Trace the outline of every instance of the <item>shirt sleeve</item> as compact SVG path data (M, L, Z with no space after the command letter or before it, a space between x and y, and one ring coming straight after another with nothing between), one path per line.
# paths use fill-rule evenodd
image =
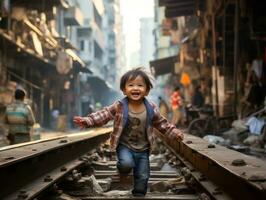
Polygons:
M28 111L27 120L27 125L33 126L36 121L35 122L35 118L32 110L30 106L28 104L26 107Z
M155 128L165 136L169 138L170 140L174 140L173 139L181 141L183 137L183 133L182 131L178 129L164 117L161 115L157 107L155 107L154 112L154 116L152 120L152 123L154 127Z
M86 117L82 118L85 120L87 128L88 127L94 127L101 126L109 122L109 121L114 119L115 114L117 110L118 102L116 102L111 105L106 107L105 107L101 110L90 114Z
M8 124L8 122L7 111L5 111L3 118L3 120L4 124Z

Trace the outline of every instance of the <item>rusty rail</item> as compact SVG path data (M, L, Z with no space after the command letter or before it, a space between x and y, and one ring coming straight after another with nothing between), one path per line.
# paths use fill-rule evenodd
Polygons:
M209 192L218 198L222 191L230 195L231 198L244 200L255 199L266 199L266 165L265 161L229 149L219 145L211 144L201 138L186 134L185 140L181 143L177 143L172 141L168 143L171 149L175 152L177 156L188 161L192 172L196 169L201 173L200 177L198 179L203 185L208 179L219 187Z
M0 151L0 179L2 180L0 183L0 199L15 199L19 198L28 199L32 199L45 188L53 184L53 180L66 173L67 167L62 170L62 166L67 166L70 169L83 163L77 159L100 145L104 141L108 140L111 128L102 128L102 129L75 134L51 140L35 142L24 145L10 146L10 148L5 148Z

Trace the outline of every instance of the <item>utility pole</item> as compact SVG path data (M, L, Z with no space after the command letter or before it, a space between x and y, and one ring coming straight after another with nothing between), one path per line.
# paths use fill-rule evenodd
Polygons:
M212 35L212 51L213 59L214 75L215 95L215 106L216 114L219 118L219 105L218 88L218 73L216 57L216 41L215 24L215 13L212 13L211 18Z
M237 112L238 92L238 43L239 37L238 39L239 29L239 10L238 6L239 6L238 0L235 0L235 11L234 28L234 109L234 116L237 116Z

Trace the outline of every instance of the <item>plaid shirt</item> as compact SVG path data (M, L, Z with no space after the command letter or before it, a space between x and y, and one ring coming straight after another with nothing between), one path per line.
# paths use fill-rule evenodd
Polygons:
M127 97L123 99L115 102L112 105L108 106L97 112L89 114L87 117L83 117L85 118L87 127L94 127L101 126L105 124L111 120L114 120L113 130L110 136L110 147L113 152L119 143L119 139L125 126L127 122L128 116L128 102ZM153 129L154 127L161 133L167 137L171 140L182 140L183 133L178 129L159 113L157 106L153 103L150 102L146 99L144 99L144 103L147 111L146 129L147 137L152 148L155 141L155 133Z

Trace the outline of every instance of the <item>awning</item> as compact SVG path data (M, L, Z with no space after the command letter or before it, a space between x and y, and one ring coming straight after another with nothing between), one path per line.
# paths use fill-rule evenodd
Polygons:
M73 59L73 66L75 71L80 72L91 74L92 74L92 71L89 69L88 68L86 64L87 63L84 63L80 57L71 49L67 49L65 50L68 55Z
M85 67L85 64L81 59L74 51L70 49L66 49L65 51L68 55L72 57L73 61L78 61L76 62L80 63L81 66Z
M175 73L175 66L179 59L179 56L175 55L176 56L173 56L156 60L152 61L150 61L150 66L151 70L154 74L156 76L165 74L170 73Z
M90 74L92 74L92 72L86 65L85 67L81 66L78 62L73 62L73 66L74 70L77 74L79 72Z
M159 0L159 6L164 6L165 8L165 16L166 18L170 18L182 16L193 15L198 10L203 10L205 7L205 1L203 0Z
M69 7L69 3L65 0L29 0L25 1L17 0L12 0L12 6L22 6L28 8L35 9L43 11L44 10L51 10L53 6L60 6L66 9Z
M108 85L107 84L104 80L97 76L88 76L87 81L87 83L89 83L93 91L97 93L104 92L104 91L109 89Z
M115 101L123 97L122 93L119 93L121 92L115 90L110 86L108 84L105 80L97 76L90 75L92 76L88 76L87 81L89 84L93 93L94 98L96 102L100 102L103 106L109 105Z

